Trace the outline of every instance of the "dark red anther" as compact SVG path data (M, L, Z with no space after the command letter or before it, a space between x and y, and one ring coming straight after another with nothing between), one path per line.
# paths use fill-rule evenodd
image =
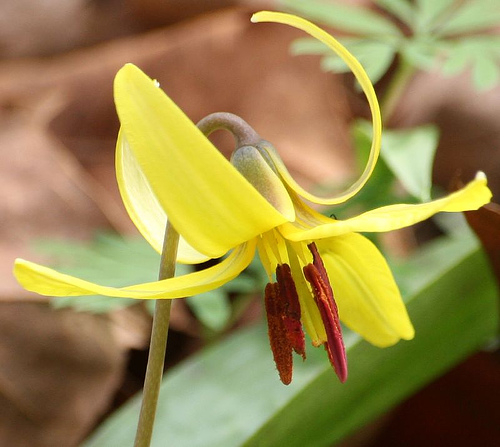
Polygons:
M296 353L302 356L305 361L306 356L305 349L305 338L301 322L301 312L299 300L295 285L290 268L287 264L277 266L276 275L279 288L279 294L283 304L283 321L285 326L287 337Z
M277 283L268 283L265 289L265 303L268 326L268 334L271 348L276 366L281 380L283 384L288 385L292 379L293 362L292 355L292 346L287 336L287 333L283 319L283 302L280 296L279 287Z
M313 263L306 266L303 269L305 277L312 287L315 300L319 310L326 331L327 339L325 346L330 361L340 381L345 382L348 374L347 365L347 361L338 312L333 293L327 273L322 260L318 252L315 244L311 242L308 246L313 256Z
M282 382L287 385L291 382L293 366L292 351L294 351L305 359L305 338L301 323L301 312L298 296L291 272L290 267L286 264L278 265L276 272L277 283L268 283L265 290L265 302L268 325L268 332L272 353Z

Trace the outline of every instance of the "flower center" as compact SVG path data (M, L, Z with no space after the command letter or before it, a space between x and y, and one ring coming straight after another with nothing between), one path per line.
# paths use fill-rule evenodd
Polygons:
M270 146L270 143L263 141L250 125L236 115L228 113L214 113L202 119L196 126L207 136L216 130L223 129L232 133L236 143L236 148L231 157L231 163L250 184L278 211L289 221L295 220L295 212L293 203L279 175L276 167L266 152L265 145Z
M343 382L347 379L347 364L338 312L330 282L316 245L311 243L305 248L305 244L292 244L284 241L275 233L274 235L264 235L259 246L259 253L267 270L271 268L275 271L276 282L270 281L265 290L265 302L268 325L268 333L275 363L281 380L285 384L289 384L292 378L293 364L292 355L294 351L305 359L305 337L302 328L303 323L315 346L324 345L331 363L339 379ZM274 248L265 246L274 243ZM312 257L312 262L307 262Z

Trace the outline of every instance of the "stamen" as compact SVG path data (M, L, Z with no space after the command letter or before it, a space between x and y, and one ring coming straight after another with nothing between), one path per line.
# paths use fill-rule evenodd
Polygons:
M322 260L314 243L307 245L313 256L313 263L306 265L303 269L305 277L312 287L313 293L324 324L327 336L327 340L325 346L330 362L341 382L345 382L348 374L347 367L347 362L338 312L333 293L327 273Z
M276 273L279 290L280 298L283 302L283 319L288 339L295 352L300 355L305 360L306 356L305 349L305 338L301 322L301 312L298 295L289 265L285 264L277 267Z
M305 349L305 338L301 323L301 312L299 300L297 292L289 264L281 264L277 266L276 273L277 282L267 284L265 291L265 302L268 325L268 333L275 363L278 370L281 381L287 386L292 380L293 363L292 350L299 354L305 360L306 356Z
M291 383L293 367L292 348L291 342L287 336L287 333L283 319L283 300L280 299L279 287L277 283L268 283L265 289L265 303L268 326L268 334L273 355L274 360L281 380L283 384L287 385Z

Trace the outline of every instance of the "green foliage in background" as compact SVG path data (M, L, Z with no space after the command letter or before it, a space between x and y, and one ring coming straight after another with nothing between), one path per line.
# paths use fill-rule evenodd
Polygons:
M103 284L116 287L157 280L160 257L143 238L135 237L126 238L110 233L99 233L90 244L67 241L46 240L37 243L38 250L54 259L53 265L62 272L80 277ZM265 273L258 262L254 261L243 274L234 280L213 291L187 298L186 301L197 318L210 331L219 332L227 328L242 311L248 302L248 296L262 290L266 281ZM86 297L61 297L52 299L51 303L55 308L71 307L77 310L95 313L107 313L123 307L140 304L137 300L102 296L88 296ZM178 264L176 268L176 275L183 275L193 271L193 266ZM152 312L154 302L147 302L148 307ZM229 299L230 295L233 299L233 305Z
M348 204L335 207L332 211L341 219L352 213L400 202L402 198L409 202L424 201L430 198L432 163L437 145L437 131L432 125L408 130L386 131L383 136L382 159L366 187ZM160 257L143 238L124 238L115 234L101 233L89 244L65 241L40 241L37 246L39 250L52 258L54 267L65 273L81 277L94 282L116 287L156 280ZM262 293L267 282L267 277L257 257L243 274L218 289L191 297L186 300L193 313L208 330L215 332L224 331L236 320L248 303L250 296ZM101 296L61 297L50 300L55 308L72 307L77 310L98 313L106 313L124 307L138 304L136 300ZM371 125L361 120L354 123L352 132L360 163L369 151L371 140ZM183 275L193 271L193 266L177 264L176 275ZM402 195L393 186L396 178L409 194Z
M414 340L400 343L388 349L378 349L361 340L357 335L345 330L345 338L350 370L348 381L344 384L339 383L320 349L308 348L308 362L296 361L293 383L287 387L281 385L275 371L264 325L243 329L223 341L199 353L167 372L162 388L152 446L200 447L267 446L312 447L329 446L386 411L486 343L493 337L498 324L497 291L486 261L473 238L463 235L459 238L444 238L425 248L408 262L393 266L417 333ZM87 442L84 447L116 446L132 446L140 403L138 395L107 420Z
M462 226L460 230L425 247L407 261L390 262L417 331L416 339L385 349L375 348L344 327L350 374L347 384L338 383L321 349L308 348L308 363L296 362L293 383L287 387L278 382L264 324L237 332L203 350L166 373L160 400L153 446L171 445L191 447L231 446L327 446L338 441L391 408L493 338L497 328L496 285L483 254L471 232ZM431 192L432 163L438 140L438 132L433 125L417 128L385 132L383 141L382 158L367 186L347 207L335 207L334 212L348 214L355 208L367 209L401 200L401 188L395 188L395 180L407 191L402 194L410 203L428 199ZM155 279L160 258L144 240L101 233L91 245L45 242L42 249L53 256L67 272L119 286L125 275L130 283ZM227 329L240 313L249 295L261 294L267 279L257 259L243 275L218 290L187 299L191 309L206 328L216 333ZM101 425L84 446L132 446L141 396L136 396ZM94 312L107 312L137 301L98 297L54 298L53 304ZM360 163L369 149L371 139L369 123L360 120L353 123L352 132ZM180 265L178 274L188 273L193 267Z
M153 446L173 445L177 447L329 446L379 416L494 338L498 328L497 288L487 262L475 238L459 216L437 216L436 220L445 235L425 246L406 261L389 260L416 329L416 338L385 349L375 348L344 328L350 378L345 385L337 381L321 349L307 348L308 363L296 361L293 383L286 387L281 384L276 373L264 324L231 333L167 372L160 400ZM375 0L372 10L333 0L281 0L287 8L318 23L331 26L345 34L340 39L364 65L373 83L385 75L396 59L400 62L389 81L385 114L390 115L402 94L402 88L416 71L437 68L445 75L453 75L470 68L475 87L481 90L491 88L499 82L500 36L489 31L500 22L500 0ZM342 219L363 211L399 202L416 203L435 198L432 182L432 167L439 140L439 130L433 124L409 129L384 129L380 161L366 186L350 201L325 212ZM159 256L143 239L100 233L91 244L45 241L39 248L54 259L59 270L103 284L119 286L150 281L157 279ZM255 295L262 295L267 278L256 258L242 275L218 289L186 300L208 335L223 333L231 327ZM132 446L139 412L140 396L136 396L108 419L88 440L84 447L111 446ZM72 307L80 311L111 312L123 306L138 305L137 300L97 297L56 298L52 302L55 307ZM358 119L351 125L351 134L360 169L365 165L371 142L371 125ZM326 54L324 47L310 39L300 39L293 44L294 54ZM348 70L339 59L326 55L321 62L325 69L340 72ZM178 265L176 275L192 272L193 266Z
M397 55L403 63L414 69L428 70L436 68L449 77L471 68L474 87L480 90L486 90L495 86L500 80L500 36L494 32L500 21L500 2L496 0L389 0L374 0L375 9L369 9L336 0L281 0L281 4L291 11L317 22L332 27L347 35L338 38L363 64L373 83L377 82L387 71ZM347 72L349 68L339 59L331 55L322 44L309 38L296 40L291 49L296 54L313 54L326 55L322 60L323 69L336 72Z

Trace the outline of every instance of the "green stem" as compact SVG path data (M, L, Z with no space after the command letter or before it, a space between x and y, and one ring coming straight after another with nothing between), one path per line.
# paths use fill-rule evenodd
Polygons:
M156 301L148 361L143 391L143 397L134 447L149 447L151 441L160 387L162 378L167 341L171 306L171 300L165 299L158 299ZM159 279L161 280L173 277L175 273L175 265L179 236L176 230L168 222L167 224L160 266Z
M393 114L402 96L415 72L415 67L411 64L402 59L400 64L391 80L381 101L381 111L385 123L389 121Z

